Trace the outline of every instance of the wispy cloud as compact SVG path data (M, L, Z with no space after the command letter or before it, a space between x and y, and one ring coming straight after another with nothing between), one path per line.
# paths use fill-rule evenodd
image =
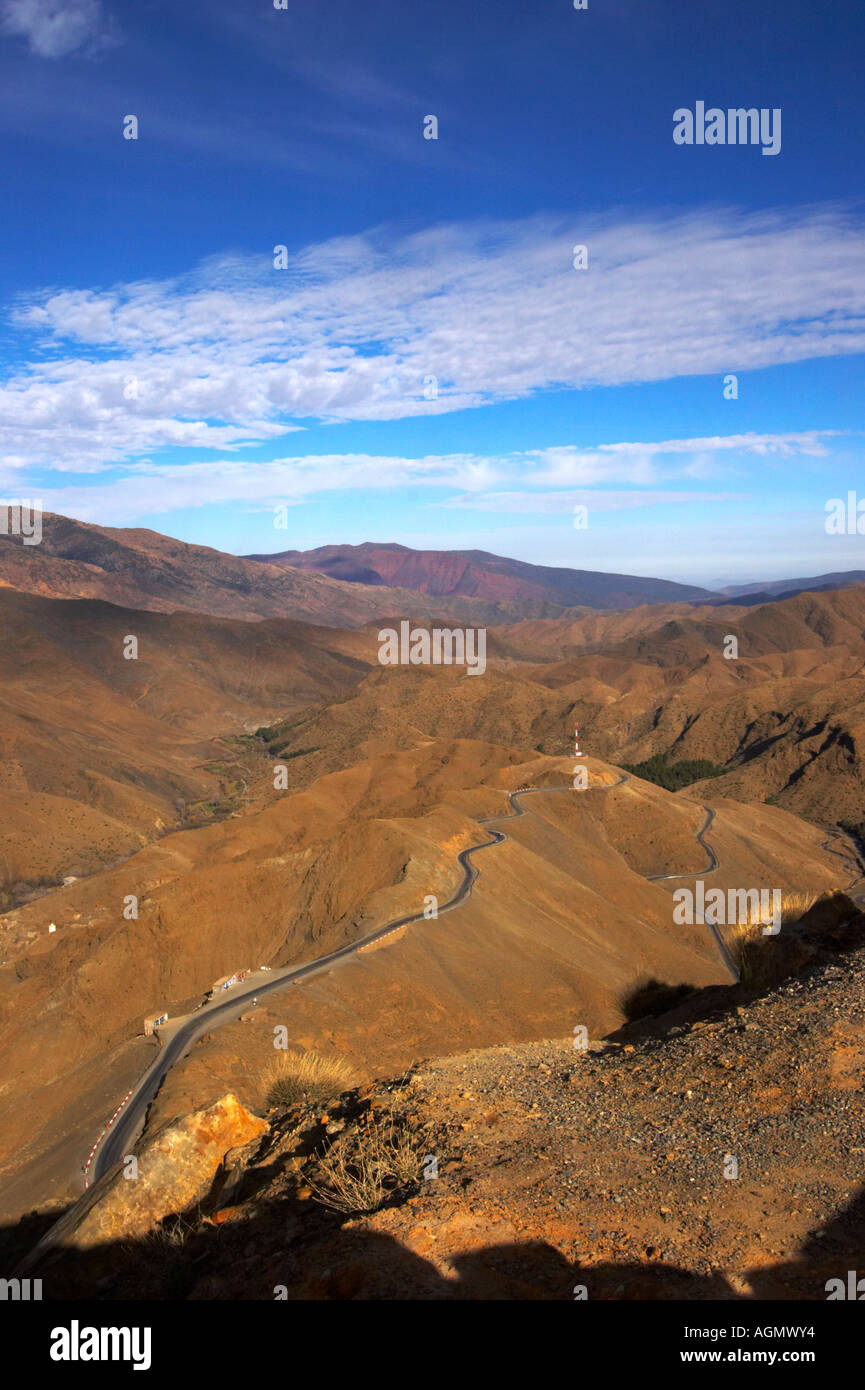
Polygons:
M718 502L744 501L742 494L659 490L578 489L566 492L527 492L523 491L495 492L481 495L471 494L450 498L436 505L446 508L475 510L493 513L507 513L521 516L530 515L558 515L571 511L579 504L599 513L639 510L655 506L677 504L704 504Z
M3 0L0 4L0 29L8 35L25 38L32 52L43 59L58 59L80 50L92 50L114 41L113 34L105 18L100 0Z
M726 472L736 469L738 456L764 459L800 457L823 458L828 454L827 441L837 437L837 432L829 430L765 434L752 433L646 442L621 442L598 445L588 450L566 445L526 452L522 455L533 481L539 485L587 485L604 482L647 484L672 477L706 477L718 472L721 459Z
M287 270L274 270L270 246L259 257L211 259L182 280L133 282L108 289L45 290L16 305L10 316L18 329L35 336L38 352L0 388L1 444L10 460L85 471L169 445L224 448L272 438L307 421L389 420L448 412L552 390L579 389L750 369L865 350L865 243L860 225L840 210L810 208L795 213L750 215L731 211L613 221L552 218L438 227L398 238L384 230L310 246L290 256ZM548 461L551 479L587 484L601 476L603 463L564 452ZM630 451L632 481L647 481L658 445L614 447ZM696 477L713 441L685 441ZM570 250L576 241L589 245L589 270L573 270Z
M700 504L742 501L741 493L683 489L675 482L687 476L692 458L688 445L707 441L668 440L652 465L652 488L621 487L634 480L631 451L655 446L604 444L592 456L603 461L602 487L557 487L562 470L548 467L550 460L575 451L554 449L489 456L462 453L416 457L362 454L314 454L257 462L234 458L180 464L139 461L114 480L40 490L47 509L106 524L129 524L143 515L157 515L203 507L231 505L254 509L319 501L337 494L422 494L423 506L522 515L551 515L565 512L582 502L597 512L611 512L674 504ZM788 455L812 450L820 432L806 432L799 436L732 436L711 441L719 454L735 447L742 461L769 448L776 438L782 439ZM443 494L439 501L429 501L430 492Z

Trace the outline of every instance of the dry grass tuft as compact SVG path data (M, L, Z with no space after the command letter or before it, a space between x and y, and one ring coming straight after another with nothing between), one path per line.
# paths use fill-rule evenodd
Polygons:
M784 973L783 969L779 971L778 952L771 947L785 927L799 921L823 895L817 892L782 892L780 915L780 931L775 931L771 914L766 918L759 912L750 911L736 923L730 925L727 934L727 943L739 968L741 981L747 988L763 988L776 982ZM772 928L769 932L764 931L764 927Z
M304 1102L319 1103L333 1099L351 1086L356 1079L351 1065L339 1056L324 1057L311 1051L302 1053L285 1051L279 1053L263 1074L262 1081L266 1102L273 1106L298 1104Z
M196 1232L196 1224L177 1214L166 1218L143 1237L148 1246L158 1249L171 1248L182 1249ZM123 1243L126 1249L133 1253L136 1249L136 1242L131 1240Z
M345 1214L368 1214L378 1209L399 1190L413 1187L420 1181L423 1159L413 1148L408 1134L397 1126L392 1116L387 1124L369 1123L361 1129L340 1136L319 1161L319 1169L324 1180L320 1183L308 1177L307 1181L316 1200L327 1207Z

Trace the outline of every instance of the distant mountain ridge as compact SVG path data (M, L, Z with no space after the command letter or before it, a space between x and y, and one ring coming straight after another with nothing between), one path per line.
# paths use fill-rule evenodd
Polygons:
M289 550L277 554L245 556L249 560L313 572L358 585L398 587L440 597L459 596L511 602L546 601L569 607L618 610L647 603L712 601L717 594L707 589L654 578L531 564L479 550L416 550L394 543L366 543L359 545L330 545L307 551Z
M865 571L854 570L845 572L836 572L808 578L788 579L743 585L730 585L719 591L721 596L711 601L716 605L730 603L739 606L751 606L768 602L775 602L794 597L803 592L819 592L856 587L865 584Z
M733 598L757 592L779 594L794 589L798 591L817 588L840 588L865 583L865 570L852 570L841 572L833 572L816 576L792 578L773 581L755 582L742 585L727 585L716 592Z
M865 586L865 569L710 590L656 578L532 564L478 550L416 550L400 544L327 545L314 550L240 556L173 538L145 528L105 527L46 512L42 518L42 540L38 545L24 545L20 537L0 533L0 588L64 599L98 599L126 608L166 612L194 612L249 621L281 617L328 627L362 627L367 623L404 617L448 623L498 625L529 619L575 619L585 614L626 612L644 605L753 606L773 603L797 594Z
M287 565L263 563L169 537L148 529L104 527L45 512L42 518L42 539L38 545L24 545L20 537L0 534L0 587L62 599L99 599L122 607L161 612L194 612L249 621L271 618L287 618L330 627L359 627L374 620L408 616L419 621L443 619L462 624L494 624L528 618L558 617L565 612L563 605L538 598L522 602L451 594L445 604L439 597L381 583L365 586Z

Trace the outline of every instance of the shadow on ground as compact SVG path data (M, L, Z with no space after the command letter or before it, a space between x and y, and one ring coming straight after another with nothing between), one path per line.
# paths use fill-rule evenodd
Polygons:
M535 1242L492 1245L452 1256L446 1274L389 1235L354 1227L336 1214L295 1198L267 1201L246 1218L219 1226L203 1223L201 1210L187 1214L189 1226L175 1218L148 1238L107 1243L83 1251L67 1247L50 1253L32 1274L42 1278L44 1300L324 1300L574 1300L826 1300L826 1283L860 1267L865 1243L865 1189L818 1231L811 1233L795 1259L742 1272L750 1291L735 1290L721 1272L705 1276L671 1264L642 1261L583 1265L569 1261L551 1245Z
M370 1230L301 1195L288 1179L288 1153L277 1149L272 1160L263 1152L256 1166L237 1173L221 1171L210 1192L194 1209L169 1218L146 1237L105 1242L85 1249L60 1245L21 1273L42 1279L44 1299L143 1300L453 1300L570 1300L580 1296L600 1300L826 1300L826 1282L865 1267L865 1188L810 1234L794 1258L750 1269L737 1266L731 1284L722 1272L704 1274L653 1258L584 1265L569 1260L550 1244L534 1242L496 1244L452 1254L447 1262L425 1259L388 1234ZM862 944L865 917L840 894L806 914L777 963L778 978L790 978ZM654 1017L654 1008L671 999L664 985L652 980L636 1004L651 1011L609 1036L608 1043L645 1033L664 1036L689 1019L724 1013L763 990L716 986L690 993L669 1011ZM0 1233L0 1276L10 1277L57 1219L56 1213L34 1214ZM459 1235L449 1238L449 1222L421 1204L417 1209L418 1224L436 1230L440 1249L459 1246ZM301 1134L304 1152L312 1153L324 1134L319 1124ZM581 1234L582 1214L577 1204L563 1220L576 1238Z

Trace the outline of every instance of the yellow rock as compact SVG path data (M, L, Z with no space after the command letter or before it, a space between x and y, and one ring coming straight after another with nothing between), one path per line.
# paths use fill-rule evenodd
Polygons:
M227 1094L207 1109L202 1109L169 1124L154 1136L138 1154L138 1177L126 1178L121 1167L104 1194L75 1231L73 1242L79 1249L124 1236L141 1237L167 1216L183 1213L207 1197L225 1154L254 1140L268 1129L268 1123L246 1110L233 1094Z

